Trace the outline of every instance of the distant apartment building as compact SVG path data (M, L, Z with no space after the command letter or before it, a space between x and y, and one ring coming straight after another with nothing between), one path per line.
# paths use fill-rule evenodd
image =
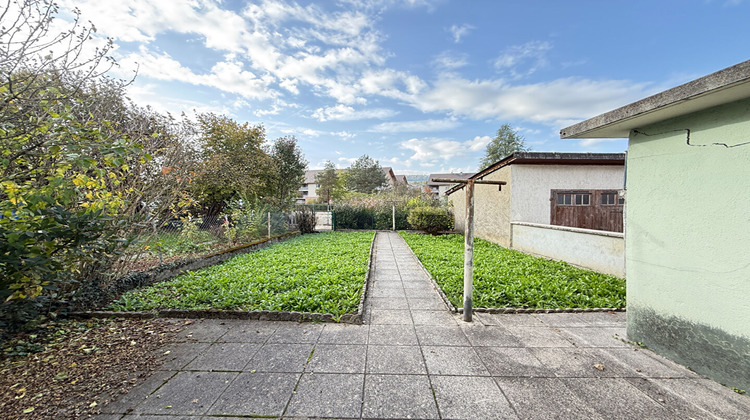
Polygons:
M436 199L445 196L446 192L454 185L453 183L443 182L436 182L435 179L446 178L463 179L467 179L471 177L474 173L444 173L430 174L426 185L429 189L430 194Z

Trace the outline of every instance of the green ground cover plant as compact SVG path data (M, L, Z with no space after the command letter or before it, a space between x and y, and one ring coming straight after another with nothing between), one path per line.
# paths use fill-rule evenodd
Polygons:
M486 241L475 239L474 258L474 306L497 308L505 307L528 308L614 308L625 307L625 280L617 277L575 267L563 262L549 260L507 249ZM462 307L464 242L463 235L449 235L433 236L424 234L399 232L443 290L455 307Z
M114 311L145 311L161 309L177 309L268 310L330 313L337 317L357 310L367 270L370 246L375 232L330 232L319 234L302 236L270 246L254 252L237 256L221 264L190 272L171 280L128 292L110 306Z

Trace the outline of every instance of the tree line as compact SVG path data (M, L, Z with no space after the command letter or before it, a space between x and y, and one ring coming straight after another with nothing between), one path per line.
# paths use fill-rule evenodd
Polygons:
M58 10L54 3L32 0L10 4L2 14L3 25L0 29L0 316L0 328L5 329L48 312L55 307L73 307L83 298L79 292L94 283L105 282L125 250L142 232L159 226L165 221L188 213L217 216L236 200L261 200L280 210L292 208L307 165L296 138L290 136L268 141L263 126L239 123L227 116L205 113L192 120L183 115L176 117L133 104L125 95L129 81L117 80L106 75L115 62L110 58L111 41L88 56L86 46L96 29L80 23L77 15L68 31L53 34L50 29Z

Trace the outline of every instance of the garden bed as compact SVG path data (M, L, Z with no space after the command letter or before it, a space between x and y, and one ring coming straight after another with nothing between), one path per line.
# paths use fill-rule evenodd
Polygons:
M221 264L186 273L171 280L128 292L109 307L116 311L142 311L163 312L171 310L202 311L252 311L260 313L275 311L304 314L331 314L330 319L339 320L344 316L358 313L369 269L369 261L374 232L329 233L302 236L247 254L237 256Z
M590 309L595 308L625 308L625 280L617 277L575 267L564 262L549 260L510 250L480 239L474 239L474 288L473 303L475 308L512 308L532 310L560 310L570 308ZM436 236L399 232L440 287L452 305L460 308L462 304L463 285L464 239L462 235L446 235Z

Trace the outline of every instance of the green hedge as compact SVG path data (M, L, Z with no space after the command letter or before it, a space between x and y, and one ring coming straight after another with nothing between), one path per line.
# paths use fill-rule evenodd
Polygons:
M451 214L442 208L422 206L412 209L408 216L408 223L415 229L422 230L429 233L436 233L442 231L452 230L453 226L453 218Z

